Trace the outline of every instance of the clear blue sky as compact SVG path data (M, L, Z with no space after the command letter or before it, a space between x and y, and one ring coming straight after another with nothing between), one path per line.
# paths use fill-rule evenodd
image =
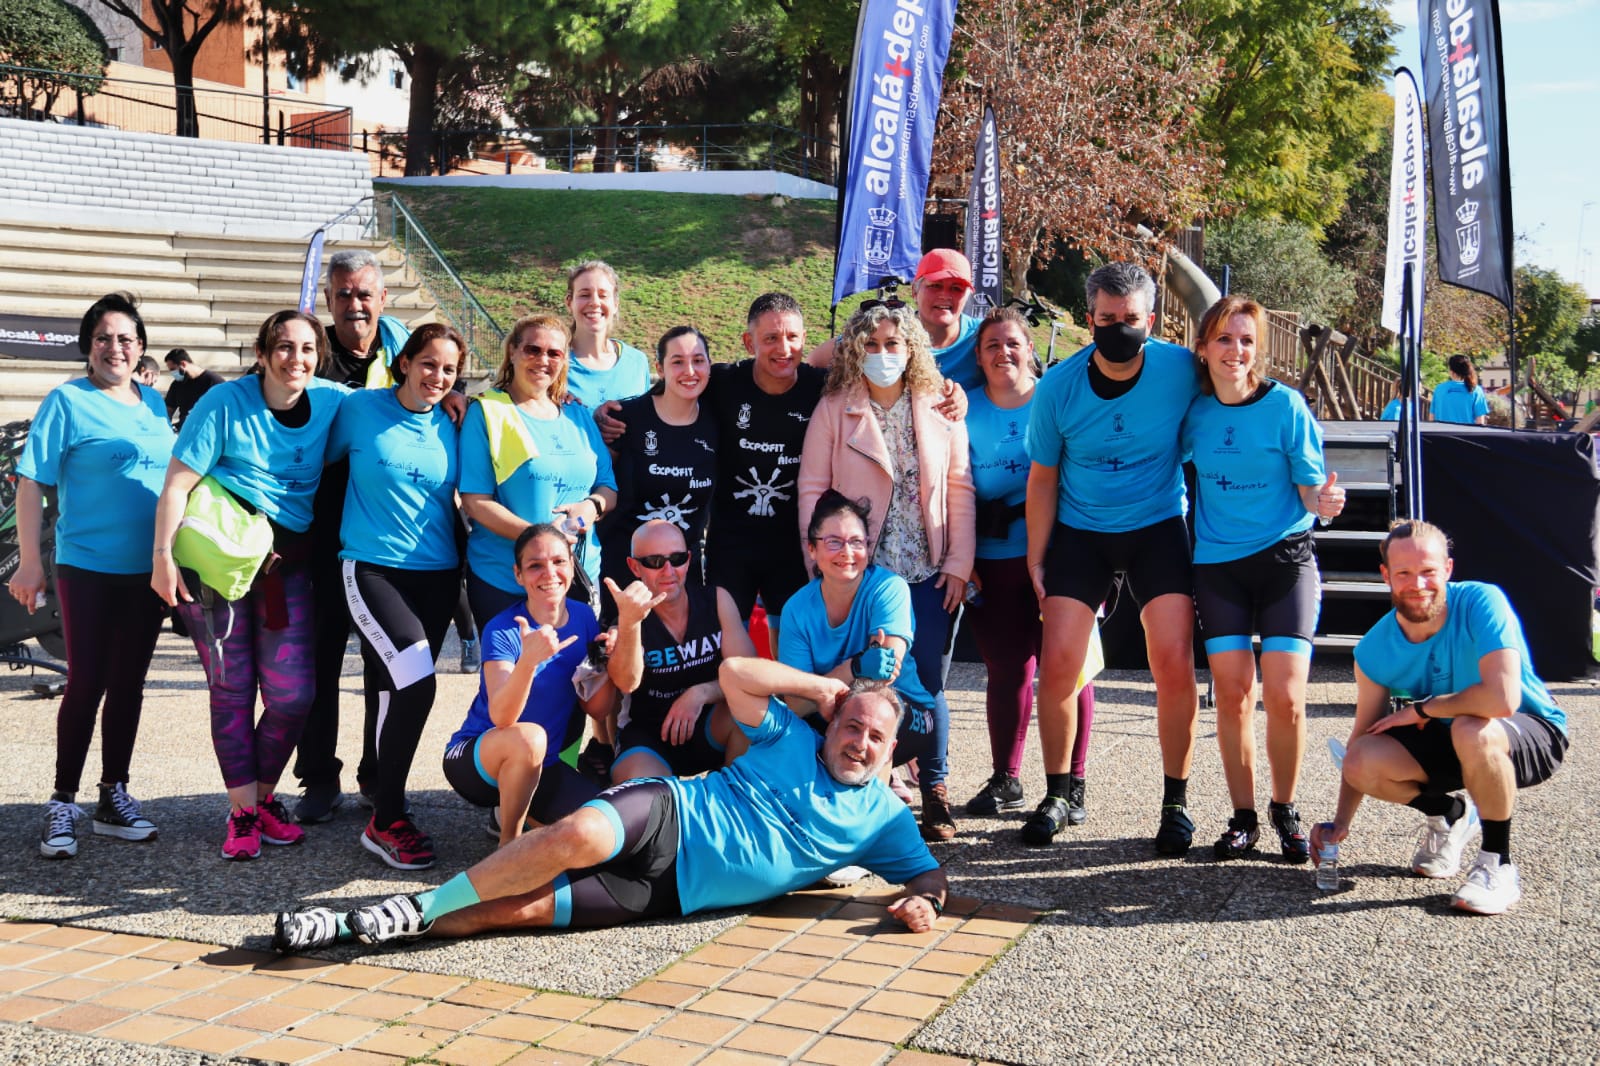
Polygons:
M1500 0L1507 100L1506 109L1512 168L1513 223L1517 233L1528 240L1518 248L1519 263L1551 268L1586 287L1591 296L1600 297L1600 0ZM1397 62L1421 75L1417 26L1417 5L1411 0L1391 0L1391 14L1403 27L1396 40Z

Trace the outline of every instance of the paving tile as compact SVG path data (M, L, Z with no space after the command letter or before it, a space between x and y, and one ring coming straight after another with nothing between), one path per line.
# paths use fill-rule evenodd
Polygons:
M575 1020L601 1004L601 1000L559 993L543 993L512 1008L517 1013L566 1020Z
M816 1038L816 1032L764 1023L756 1023L747 1027L727 1040L726 1047L737 1050L775 1056L781 1059L791 1058Z
M370 992L355 997L340 1007L341 1013L370 1017L382 1020L395 1020L400 1019L424 1005L427 1001L416 997L391 995L381 992Z
M256 973L284 975L301 980L315 978L339 969L345 964L301 956L279 956L273 961L257 967Z
M784 953L808 955L832 959L838 957L856 946L856 941L847 938L806 933L785 944Z
M175 1035L162 1041L163 1044L218 1055L228 1055L250 1043L260 1039L260 1033L216 1024L206 1024Z
M733 974L734 967L715 966L691 961L686 961L674 964L655 976L657 980L703 988L712 988Z
M874 988L882 986L897 973L898 968L892 966L872 964L848 960L834 963L820 973L818 978L843 984L859 985Z
M696 987L674 984L657 980L652 980L636 986L622 994L622 999L655 1004L666 1007L679 1007L700 995L704 990Z
M526 1043L537 1043L556 1031L566 1023L560 1020L515 1014L503 1014L484 1023L475 1030L477 1034Z
M431 1058L451 1066L486 1066L499 1063L526 1047L522 1043L495 1039L488 1037L472 1034L459 1037L432 1053Z
M656 1026L652 1035L683 1042L710 1045L720 1042L742 1026L739 1020L710 1015L684 1013L668 1019Z
M736 968L745 966L762 953L761 949L724 943L713 942L700 948L687 957L686 962Z
M212 946L177 940L164 940L140 952L140 956L178 963L187 963L196 961L214 950Z
M335 1048L332 1044L289 1036L281 1036L250 1047L248 1054L251 1060L286 1063L300 1063L314 1059Z
M805 1061L833 1066L871 1066L887 1057L894 1049L891 1044L859 1040L846 1037L826 1035L805 1051Z
M904 1050L892 1059L887 1066L971 1066L972 1060L962 1057L928 1053L914 1050Z
M463 1032L494 1016L493 1012L482 1008L447 1002L429 1004L413 1014L406 1016L407 1023L425 1027L445 1029Z
M813 1035L828 1029L847 1013L843 1008L798 1001L790 999L777 1004L760 1017L762 1022L802 1029Z
M911 970L901 974L888 983L888 990L901 991L947 998L955 994L966 983L967 978L961 975L946 974L915 970Z
M948 894L945 902L944 913L951 915L968 916L976 913L983 908L985 902L977 898L956 894Z
M401 1024L384 1027L356 1044L360 1049L394 1055L408 1059L422 1057L455 1035L451 1031L428 1029L411 1025Z
M363 994L358 989L321 983L317 981L295 986L273 997L273 1002L286 1005L329 1010L334 1010Z
M788 938L790 934L786 931L777 929L754 927L747 924L741 924L719 935L716 939L717 943L764 950L774 948Z
M690 1042L669 1040L653 1036L635 1042L616 1052L610 1061L634 1064L638 1066L679 1066L697 1060L709 1050L707 1046Z
M913 969L966 976L972 976L985 968L991 961L990 957L934 951L924 955L912 964Z
M776 999L782 997L803 982L803 978L785 974L771 973L755 970L747 970L732 977L721 987L727 991Z
M324 1014L301 1022L294 1027L294 1035L311 1040L316 1040L338 1045L353 1044L382 1027L383 1023L373 1019L337 1014Z
M445 996L446 1001L496 1011L509 1009L525 1000L532 994L531 990L517 986L491 981L474 981Z
M85 1034L127 1019L132 1012L95 1003L77 1003L36 1019L36 1024L54 1029Z
M1028 927L1028 923L1016 921L1003 921L980 916L972 918L962 925L960 932L967 934L1002 937L1009 940L1021 935Z
M850 961L898 967L909 966L921 952L918 949L871 942L867 942L851 950L847 956Z
M169 1016L187 1018L198 1021L211 1021L248 1005L246 1000L220 996L207 992L199 992L170 1002L161 1006L159 1013Z
M173 1018L156 1015L139 1015L105 1029L99 1035L104 1037L136 1043L153 1044L161 1043L178 1034L197 1027L196 1023L186 1019Z
M95 968L91 974L94 978L121 982L126 981L131 982L144 981L171 968L171 964L155 959L123 957L115 959Z
M634 1039L635 1034L574 1023L567 1025L543 1041L541 1047L583 1054L593 1057L608 1057L624 1044Z
M55 953L41 957L28 964L28 968L36 971L63 974L79 974L106 963L105 957L88 952L73 950L62 950Z
M301 983L291 979L248 973L231 977L210 989L213 993L248 1000L264 999L286 991Z
M267 963L275 961L280 957L276 952L262 952L239 948L214 948L199 957L198 961L208 966L242 972L252 971Z
M355 1049L344 1049L335 1052L327 1057L317 1060L316 1066L401 1066L405 1060L397 1057Z
M841 903L841 898L826 894L792 893L778 898L761 907L759 917L820 917L837 909Z
M520 1053L501 1066L589 1066L592 1060L590 1056L540 1047L535 1047Z
M125 1009L132 1011L148 1011L158 1007L162 1004L187 994L185 991L146 984L132 984L114 987L96 996L95 1001L110 1007Z
M922 1026L922 1021L856 1010L832 1029L831 1035L854 1037L879 1042L898 1044L903 1043Z
M345 964L334 969L316 979L323 983L369 990L375 989L399 976L398 972L390 969L360 964Z
M0 995L17 993L59 978L55 975L17 969L11 970L0 969Z
M690 1005L690 1009L695 1012L734 1018L751 1019L772 1004L771 998L718 990L708 994Z
M11 1022L22 1022L30 1020L40 1015L61 1009L62 1001L28 996L14 996L0 1000L0 1021Z
M57 927L51 924L21 921L5 921L0 923L0 940L7 941L15 941L43 934Z
M905 992L886 991L878 993L866 1002L863 1009L875 1012L916 1019L927 1019L942 1005L943 1000L938 997L920 995Z
M696 1066L778 1066L785 1060L769 1056L752 1054L727 1048L719 1048L712 1051L710 1055L700 1061Z
M1026 925L1038 918L1041 913L1031 908L999 903L990 903L983 906L977 913L978 918L1017 923Z
M108 934L103 931L63 926L48 927L29 937L29 944L62 948L73 948L92 941L106 938Z
M266 1032L274 1032L293 1028L314 1016L317 1012L311 1009L268 1002L256 1002L226 1017L226 1024Z
M162 943L158 938L122 933L115 933L83 945L84 949L92 952L117 956L133 955Z
M384 991L394 994L412 995L430 999L436 999L448 996L469 983L467 979L454 976L424 973L407 973L384 986Z
M785 950L774 953L756 963L753 968L759 971L777 973L803 978L809 978L820 972L829 964L829 960L811 955L791 954Z
M211 970L203 967L183 966L176 966L172 968L144 979L147 984L190 991L213 987L232 976L225 971Z
M833 917L837 919L861 919L878 920L885 916L886 908L883 904L864 900L853 900L840 908Z
M31 989L30 994L37 997L72 1002L92 999L114 987L114 983L73 976L75 977L61 977Z
M56 953L56 949L17 943L0 943L0 966L7 967L32 966L33 963Z
M938 944L937 950L992 956L1004 950L1011 942L1008 938L972 935L964 932L957 932L948 936Z
M813 918L760 915L755 915L745 920L746 927L792 933L806 928L815 923Z
M608 1002L583 1018L584 1024L641 1032L667 1016L668 1012L658 1007L621 1002Z
M875 942L896 946L923 948L931 947L945 935L947 926L942 925L934 929L919 933L913 933L895 923L884 931L875 934L873 938Z

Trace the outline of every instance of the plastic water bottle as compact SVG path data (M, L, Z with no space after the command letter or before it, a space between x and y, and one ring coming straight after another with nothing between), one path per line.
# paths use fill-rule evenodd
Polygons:
M1334 828L1333 823L1324 823L1319 827L1324 841L1317 857L1317 864L1315 873L1316 887L1323 892L1337 891L1340 887L1339 858L1339 844L1327 842L1325 838Z

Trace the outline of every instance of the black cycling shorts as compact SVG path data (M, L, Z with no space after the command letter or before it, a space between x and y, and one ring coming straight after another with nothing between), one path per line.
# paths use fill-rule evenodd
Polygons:
M599 793L598 787L589 779L564 762L557 760L544 767L532 798L529 814L539 823L550 824L572 813ZM477 807L493 807L499 804L498 783L490 779L479 763L477 750L481 735L447 747L443 762L443 770L447 780L459 795Z
M656 757L675 776L692 776L721 768L725 763L726 748L715 742L710 733L711 721L715 704L706 704L690 736L684 743L675 745L661 739L661 723L629 722L621 728L616 746L617 756L614 764L639 751L645 751Z
M1538 716L1519 713L1498 720L1507 733L1517 789L1527 788L1547 780L1561 765L1568 746L1568 737L1557 728ZM1452 719L1431 719L1420 729L1410 726L1391 729L1384 733L1402 744L1428 777L1425 792L1432 794L1454 792L1464 787L1461 765L1451 738Z
M1069 597L1096 609L1108 599L1116 573L1125 573L1128 587L1141 607L1166 594L1192 595L1191 554L1187 527L1181 515L1138 529L1114 533L1078 529L1057 521L1051 537L1045 561L1045 595Z
M1207 654L1239 650L1251 651L1253 634L1261 634L1263 652L1281 651L1310 656L1320 610L1320 580L1312 533L1304 531L1251 555L1222 563L1197 563L1194 567L1194 596L1199 628Z
M754 543L740 541L727 534L719 538L714 535L708 543L706 561L709 586L727 590L733 599L741 619L747 622L759 596L769 619L769 625L777 626L786 601L810 581L798 535L791 536L776 544L768 542Z
M606 790L584 806L604 813L616 832L617 848L611 857L594 867L561 875L555 881L553 926L560 928L593 928L613 926L645 918L682 916L676 877L679 825L674 791L659 777L627 781Z

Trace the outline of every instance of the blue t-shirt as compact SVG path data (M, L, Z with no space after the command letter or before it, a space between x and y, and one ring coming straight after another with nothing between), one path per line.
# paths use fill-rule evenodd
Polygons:
M312 502L323 470L328 435L344 397L352 391L346 387L313 377L304 393L311 406L309 421L297 429L281 424L263 400L260 377L250 374L211 389L195 405L181 431L172 455L197 473L210 475L274 522L295 533L309 530L313 514Z
M1119 532L1142 528L1185 513L1186 499L1180 463L1179 434L1183 418L1198 391L1194 357L1187 348L1154 339L1145 344L1143 365L1134 387L1114 399L1102 399L1094 393L1090 378L1092 344L1046 372L1037 386L1027 432L1027 451L1032 462L1059 469L1058 521L1088 531Z
M460 492L487 495L524 520L535 523L561 521L552 511L556 506L577 503L600 487L616 489L610 456L587 408L577 404L563 404L556 419L536 419L517 409L539 454L521 465L504 483L496 484L481 404L470 405L460 430ZM522 591L515 579L512 542L477 523L468 537L468 566L478 578L503 591L518 593ZM593 584L599 582L600 546L592 525L582 543L584 570Z
M749 751L726 768L699 778L665 778L675 795L680 832L676 863L679 898L684 914L721 907L744 906L805 887L844 865L861 865L892 883L902 884L937 867L910 810L877 777L860 786L841 785L827 770L820 755L825 740L774 697L759 727L740 726L752 742Z
M600 628L593 612L583 603L567 600L567 623L557 629L559 638L578 637L554 656L537 665L528 697L518 720L539 725L548 736L544 767L558 761L578 698L571 677L586 655L588 646L599 634ZM499 661L515 664L522 654L520 630L515 619L520 616L533 624L525 602L517 602L498 614L479 630L482 662ZM486 686L481 673L477 694L463 722L447 743L447 748L477 737L493 728Z
M1464 382L1452 379L1442 383L1432 391L1430 410L1434 421L1461 424L1473 424L1476 419L1487 415L1489 409L1486 397L1481 387L1468 388Z
M1263 391L1244 403L1230 406L1209 395L1195 399L1183 424L1182 446L1185 456L1193 461L1197 476L1194 563L1224 563L1242 558L1311 528L1315 518L1305 507L1296 486L1322 484L1326 478L1321 430L1298 391L1269 379Z
M976 497L980 505L992 501L1018 505L1025 501L1027 479L1030 466L1026 444L1026 433L1033 395L1019 408L1007 409L995 405L983 388L968 388L967 424L971 468ZM1005 559L1025 556L1027 539L1025 519L1019 515L1010 525L1008 535L1002 538L979 536L976 542L976 557L982 559Z
M982 322L980 318L962 315L960 319L960 330L957 340L948 346L931 350L940 371L945 378L970 391L981 388L986 381L978 364L976 351L978 330Z
M349 456L350 468L343 513L340 557L381 566L420 570L449 570L459 565L455 535L455 490L458 479L457 429L439 406L426 413L411 412L400 403L394 388L360 390L345 398L331 431L325 457L329 463Z
M47 394L32 422L16 473L46 487L56 488L55 562L106 574L140 574L150 572L155 509L175 442L161 396L154 389L134 384L140 402L131 406L112 399L85 377L64 383Z
M597 370L586 367L569 352L567 388L570 394L591 410L610 400L622 401L643 394L650 386L650 365L648 357L639 349L620 341L616 341L617 359L609 369Z
M935 702L922 684L908 652L915 636L910 591L905 579L882 567L870 564L865 571L845 620L837 627L830 625L822 596L821 579L814 579L790 598L784 606L780 619L778 657L784 664L809 673L826 674L868 648L868 641L881 628L886 636L902 638L908 644L894 688L909 704L926 709Z
M1449 582L1446 587L1446 617L1443 629L1425 641L1413 644L1402 631L1392 610L1359 641L1353 656L1365 676L1388 689L1392 695L1415 698L1453 694L1480 682L1479 661L1486 654L1505 649L1517 650L1521 663L1521 702L1516 711L1541 718L1566 733L1566 717L1535 673L1521 625L1500 587L1482 582Z
M1398 421L1401 415L1402 409L1402 401L1398 398L1393 398L1384 407L1379 417L1380 420L1387 420Z

